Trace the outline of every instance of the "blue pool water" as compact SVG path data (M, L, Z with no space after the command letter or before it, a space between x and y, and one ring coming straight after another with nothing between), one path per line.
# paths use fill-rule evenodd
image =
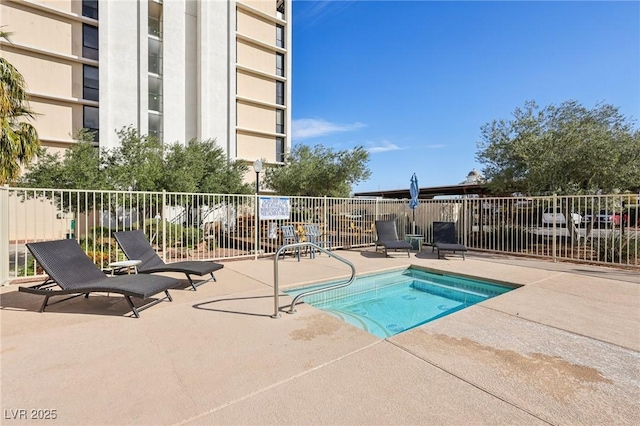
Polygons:
M327 312L350 324L382 338L388 337L447 315L509 291L514 288L467 278L438 274L411 268L407 269L359 277L349 286L334 290L304 297L304 302ZM333 283L324 283L319 285L289 290L286 293L292 296L316 287L324 287Z

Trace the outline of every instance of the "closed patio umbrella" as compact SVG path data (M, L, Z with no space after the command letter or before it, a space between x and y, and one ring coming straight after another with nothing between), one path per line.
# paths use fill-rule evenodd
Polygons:
M410 193L411 199L408 206L412 209L413 216L412 214L412 232L414 235L416 231L415 228L415 210L420 202L418 201L419 191L418 180L415 173L414 173L410 181Z

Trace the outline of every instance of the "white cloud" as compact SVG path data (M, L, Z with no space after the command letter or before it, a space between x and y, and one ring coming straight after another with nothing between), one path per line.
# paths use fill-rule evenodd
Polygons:
M375 144L377 143L369 143L370 147L366 149L371 153L377 153L391 151L401 150L404 149L388 141L382 141L382 142Z
M362 123L344 124L333 123L320 119L299 119L295 120L292 120L292 140L300 140L318 137L333 133L353 131L366 126Z
M425 148L429 149L438 149L443 148L447 145L441 144L433 144L425 146L427 147Z

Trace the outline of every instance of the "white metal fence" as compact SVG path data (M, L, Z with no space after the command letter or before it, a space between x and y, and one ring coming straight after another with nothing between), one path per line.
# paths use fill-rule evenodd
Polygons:
M601 264L640 268L639 252L640 222L637 197L629 195L507 198L473 198L422 200L415 210L408 208L408 200L364 199L316 197L286 197L290 207L288 219L260 219L256 195L195 194L160 192L95 191L12 188L0 188L1 215L0 226L0 283L43 274L24 245L29 242L74 238L100 268L107 269L109 263L124 258L111 235L116 230L142 229L165 262L181 260L215 260L256 257L275 253L282 242L280 225L293 224L304 240L303 224L318 223L334 249L371 246L375 238L374 220L395 219L400 239L409 234L421 234L428 245L432 240L432 225L435 220L455 222L459 240L471 249Z

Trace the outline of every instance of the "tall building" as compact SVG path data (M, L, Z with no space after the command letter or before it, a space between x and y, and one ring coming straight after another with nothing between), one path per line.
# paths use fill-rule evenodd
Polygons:
M38 114L33 122L44 146L56 151L68 148L76 131L84 127L94 132L96 143L105 148L113 148L119 143L115 131L131 125L143 134L156 135L164 144L215 138L229 158L251 162L262 158L269 164L279 164L290 144L291 66L291 0L0 0L0 28L11 33L10 42L0 39L0 53L22 73L28 87L31 108Z

